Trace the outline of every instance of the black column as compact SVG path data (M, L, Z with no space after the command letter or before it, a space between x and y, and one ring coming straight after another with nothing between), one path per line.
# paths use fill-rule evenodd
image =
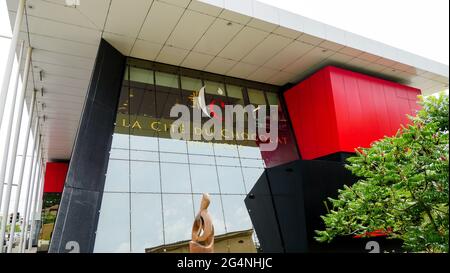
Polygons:
M80 252L92 252L94 247L95 235L104 186L108 160L117 108L124 73L126 57L105 41L101 40L84 107L73 150L68 172L50 246L48 252L69 252L72 246L79 247Z
M344 163L339 161L313 160L297 160L286 164L267 169L246 197L245 202L263 252L284 252L288 253L305 252L319 252L326 251L329 246L325 244L318 244L314 238L316 230L321 230L325 227L320 216L327 213L324 203L328 197L337 198L338 190L344 186L353 184L357 179L344 167ZM282 242L276 243L279 239Z

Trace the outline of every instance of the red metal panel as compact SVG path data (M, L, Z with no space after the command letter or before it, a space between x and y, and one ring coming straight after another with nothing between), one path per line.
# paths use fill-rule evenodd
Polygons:
M337 107L337 111L347 111L349 118L346 125L346 129L347 131L346 136L341 139L340 146L344 147L348 145L347 143L349 139L351 139L356 135L365 133L357 130L363 122L361 118L362 114L362 110L359 95L358 87L356 79L352 78L344 77L344 86L345 98L347 101L347 108L342 108L342 106ZM349 92L349 90L355 90L355 92Z
M329 74L323 72L312 75L307 81L304 81L284 94L292 124L294 124L293 129L300 148L301 155L314 155L320 153L326 153L329 149L338 149L338 142L334 141L338 138L336 123L331 122L325 125L320 121L327 120L336 120L331 89Z
M390 122L386 125L386 120L389 120L389 115L385 96L384 91L381 84L377 82L372 82L371 84L374 97L373 97L376 111L377 119L377 128L378 126L377 135L382 137L384 133L384 129L387 125L390 128Z
M346 110L349 109L348 104L347 94L345 91L345 87L344 78L340 75L330 75L334 79L330 79L333 84L334 94L333 98L335 103L336 124L342 124L342 132L338 140L338 148L340 145L341 139L345 139L349 137L351 133L351 124L350 111Z
M408 124L409 120L406 115L414 115L418 107L417 100L420 90L392 82L335 67L329 66L317 72L284 94L298 144L303 159L312 159L338 152L353 152L356 147L368 147L372 142L382 138L386 135L390 136L396 133L402 124Z
M44 192L47 193L61 193L63 190L64 185L69 165L68 163L52 162L50 162L46 164L45 178L44 183Z

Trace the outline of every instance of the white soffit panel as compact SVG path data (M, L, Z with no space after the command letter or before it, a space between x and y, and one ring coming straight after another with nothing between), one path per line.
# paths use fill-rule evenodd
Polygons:
M154 1L148 0L132 0L120 1L114 0L116 1L112 1L110 6L105 27L105 31L106 31L131 37L137 37L140 29L147 15L149 9L153 2Z
M384 44L337 28L272 6L261 3L255 0L225 0L221 1L211 0L197 0L203 3L219 8L224 9L226 15L231 14L242 22L249 18L251 23L246 22L247 26L258 28L257 23L263 22L267 24L266 29L270 29L273 26L279 26L270 32L290 37L308 44L349 56L349 57L344 57L340 55L331 54L336 57L323 63L339 63L342 59L347 63L350 57L357 58L362 60L353 60L355 70L361 68L361 64L368 62L369 67L364 67L363 72L372 72L377 71L377 76L384 76L380 71L399 71L392 80L396 80L408 84L414 82L418 82L416 78L426 71L433 74L434 78L443 77L446 81L436 82L436 90L422 90L426 93L433 92L447 87L448 83L449 71L448 66ZM325 61L319 58L318 63ZM393 76L391 72L390 75L384 75L387 77ZM384 69L380 69L380 64ZM298 72L302 74L303 70Z
M247 26L240 31L233 39L218 55L220 57L232 59L238 61L242 59L246 55L269 35L269 33L256 29Z
M166 43L170 45L176 46L181 48L190 50L203 35L209 27L214 21L214 17L194 11L186 10L176 26L173 31Z
M155 1L152 6L143 25L138 37L140 39L155 43L164 44L167 39L180 19L185 9L159 1Z
M217 55L233 38L244 26L238 23L233 23L218 17L208 30L198 42L193 50L206 53L212 55Z

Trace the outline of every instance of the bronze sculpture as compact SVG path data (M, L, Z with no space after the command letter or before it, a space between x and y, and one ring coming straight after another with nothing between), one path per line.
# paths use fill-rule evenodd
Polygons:
M192 239L189 244L190 253L214 253L214 227L210 216L207 209L210 203L210 198L208 193L204 193L201 202L199 211L194 219L194 223L192 229Z

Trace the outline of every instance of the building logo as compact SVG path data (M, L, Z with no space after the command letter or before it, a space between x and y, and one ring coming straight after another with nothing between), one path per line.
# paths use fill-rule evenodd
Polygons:
M193 103L191 110L187 105L176 104L171 108L170 117L174 118L178 118L171 126L175 129L170 131L170 134L173 139L192 140L202 140L210 141L214 139L218 141L229 140L243 141L248 140L255 140L258 144L261 151L272 151L276 149L278 145L278 105L259 105L256 107L253 105L241 106L243 105L227 105L219 99L212 99L207 106L205 98L205 86L199 90L198 94L195 92L190 98ZM201 128L201 134L191 134L191 128ZM220 88L217 91L218 94L225 94ZM209 118L205 123L201 120L205 118Z
M192 103L192 108L200 108L199 104L198 106L198 101L197 97L199 96L199 92L197 91L193 91L193 93L188 97L189 99Z

